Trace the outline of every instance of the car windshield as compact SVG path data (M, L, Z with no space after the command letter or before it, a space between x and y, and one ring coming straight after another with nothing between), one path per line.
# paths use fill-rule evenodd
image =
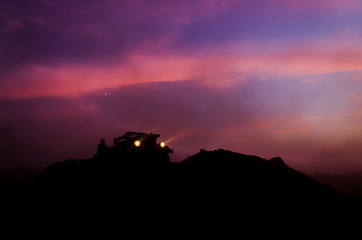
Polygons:
M132 138L139 137L142 135L139 133L128 132L130 133L126 133L126 134L122 136L122 138L131 139Z

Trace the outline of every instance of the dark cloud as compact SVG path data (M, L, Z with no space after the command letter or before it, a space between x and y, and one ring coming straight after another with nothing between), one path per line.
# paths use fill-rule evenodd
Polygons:
M0 20L0 32L1 36L0 45L2 70L11 70L24 64L69 64L73 63L84 64L112 64L115 60L119 61L125 52L132 50L143 43L159 39L173 28L172 22L164 18L171 16L161 12L159 15L153 15L151 9L152 5L135 1L36 1L24 1L3 1L0 6L0 12L2 16Z
M93 0L87 1L36 0L32 1L16 0L6 0L0 2L0 67L1 73L10 72L15 69L28 64L47 65L55 66L72 64L106 66L122 63L129 52L138 49L180 54L185 54L185 48L188 54L192 54L196 50L209 51L216 46L219 47L231 42L259 42L288 41L299 42L320 36L328 36L334 31L339 31L357 22L357 15L344 15L337 19L333 14L317 14L313 11L306 15L308 11L290 11L290 6L283 1L263 1L259 2L233 1L224 2L207 0L199 1L133 1L129 0L125 1L108 0L102 1ZM153 48L164 41L171 36L172 40L166 44Z
M185 26L179 41L178 46L190 48L196 50L201 46L205 48L213 46L217 46L221 43L246 42L251 42L255 41L260 44L271 45L276 42L282 41L289 42L298 43L312 39L317 37L328 36L338 29L344 29L354 23L358 13L352 15L336 17L336 14L323 14L310 8L306 11L299 10L299 11L292 10L288 4L279 1L240 1L235 3L228 9L227 14L221 14L213 18L196 18L193 23ZM187 45L181 44L186 42Z

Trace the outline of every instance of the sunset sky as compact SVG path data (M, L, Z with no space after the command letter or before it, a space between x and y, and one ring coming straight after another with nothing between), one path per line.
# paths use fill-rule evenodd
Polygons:
M234 0L183 0L177 1L155 0L96 0L1 0L0 8L0 168L29 167L42 168L51 163L72 158L80 159L93 157L100 138L105 138L109 145L113 137L122 135L128 131L157 132L174 150L171 161L180 161L204 148L210 150L222 148L246 154L257 155L266 159L279 156L290 166L305 173L340 173L362 170L362 0Z

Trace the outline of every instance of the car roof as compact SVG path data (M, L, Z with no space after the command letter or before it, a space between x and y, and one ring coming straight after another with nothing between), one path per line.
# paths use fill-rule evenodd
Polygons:
M136 132L128 132L123 135L124 136L119 137L119 139L129 139L141 137L144 137L148 135L153 136L156 138L157 138L161 135L159 134L154 134L151 132L152 133Z

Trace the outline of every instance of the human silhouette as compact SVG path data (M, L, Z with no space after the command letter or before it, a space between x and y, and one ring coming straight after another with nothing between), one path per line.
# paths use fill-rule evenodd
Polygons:
M106 142L104 138L103 137L100 141L100 143L97 148L97 153L101 155L103 155L107 153L109 149L109 148L106 144Z

